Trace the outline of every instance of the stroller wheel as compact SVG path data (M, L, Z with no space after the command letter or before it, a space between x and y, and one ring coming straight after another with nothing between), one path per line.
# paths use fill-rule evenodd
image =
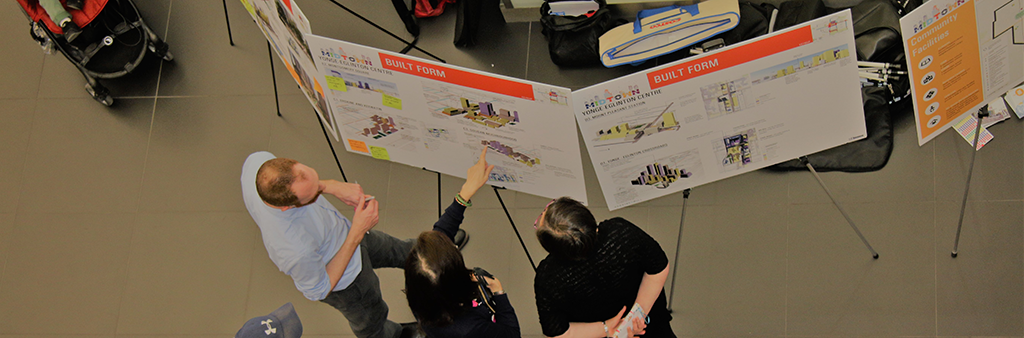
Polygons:
M97 84L95 87L87 83L85 86L86 91L98 102L108 107L112 106L114 102L113 97L109 93L107 89L101 85Z
M169 45L161 41L156 44L151 44L148 49L155 54L159 56L164 60L169 62L174 60L173 54L169 50Z

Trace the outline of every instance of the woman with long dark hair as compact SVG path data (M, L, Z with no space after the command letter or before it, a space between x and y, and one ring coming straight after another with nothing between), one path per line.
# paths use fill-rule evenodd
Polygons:
M453 202L435 224L432 231L425 231L419 235L406 261L405 272L406 295L410 308L428 337L436 338L447 337L520 337L520 330L516 315L499 281L482 270L473 271L466 267L461 253L452 241L462 221L465 209L473 204L469 200L487 180L494 165L488 165L485 159L486 147L476 164L467 170L467 179Z

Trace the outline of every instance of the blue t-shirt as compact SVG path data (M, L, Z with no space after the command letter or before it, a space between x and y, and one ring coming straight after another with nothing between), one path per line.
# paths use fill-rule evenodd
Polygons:
M351 222L321 195L314 204L282 211L266 205L258 195L255 182L257 172L264 162L276 158L273 154L263 151L249 155L242 167L241 183L245 205L253 219L260 228L265 246L271 259L281 271L292 277L297 288L309 300L323 300L330 292L346 289L361 271L361 245L357 248L341 278L332 291L326 265L339 250L344 242L351 227Z

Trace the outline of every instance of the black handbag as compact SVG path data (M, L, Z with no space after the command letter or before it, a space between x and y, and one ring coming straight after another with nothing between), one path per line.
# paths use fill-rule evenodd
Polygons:
M550 7L547 1L540 7L542 31L548 41L549 53L552 60L558 66L584 66L601 65L599 46L599 37L611 28L628 22L623 19L613 19L609 10L604 0L595 0L599 5L599 9L591 15L569 16L548 15Z

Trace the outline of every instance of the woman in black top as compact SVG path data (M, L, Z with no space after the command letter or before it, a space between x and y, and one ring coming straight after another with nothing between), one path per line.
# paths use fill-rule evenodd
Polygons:
M467 179L455 200L435 224L433 230L424 232L418 237L407 259L405 268L406 294L410 308L428 337L434 338L453 337L520 337L520 328L513 308L497 279L485 278L486 286L493 294L492 303L488 303L481 297L473 271L466 268L462 255L452 241L462 221L466 207L471 205L470 199L485 182L494 166L485 162L486 147L476 164L467 170Z
M550 337L603 337L613 335L624 310L633 308L634 303L639 305L647 316L644 337L675 337L669 324L671 316L668 312L663 288L668 272L668 258L658 243L641 229L623 218L613 218L597 224L591 212L579 202L566 197L550 202L536 222L538 240L549 254L538 266L535 278L535 291L539 317L544 335Z

